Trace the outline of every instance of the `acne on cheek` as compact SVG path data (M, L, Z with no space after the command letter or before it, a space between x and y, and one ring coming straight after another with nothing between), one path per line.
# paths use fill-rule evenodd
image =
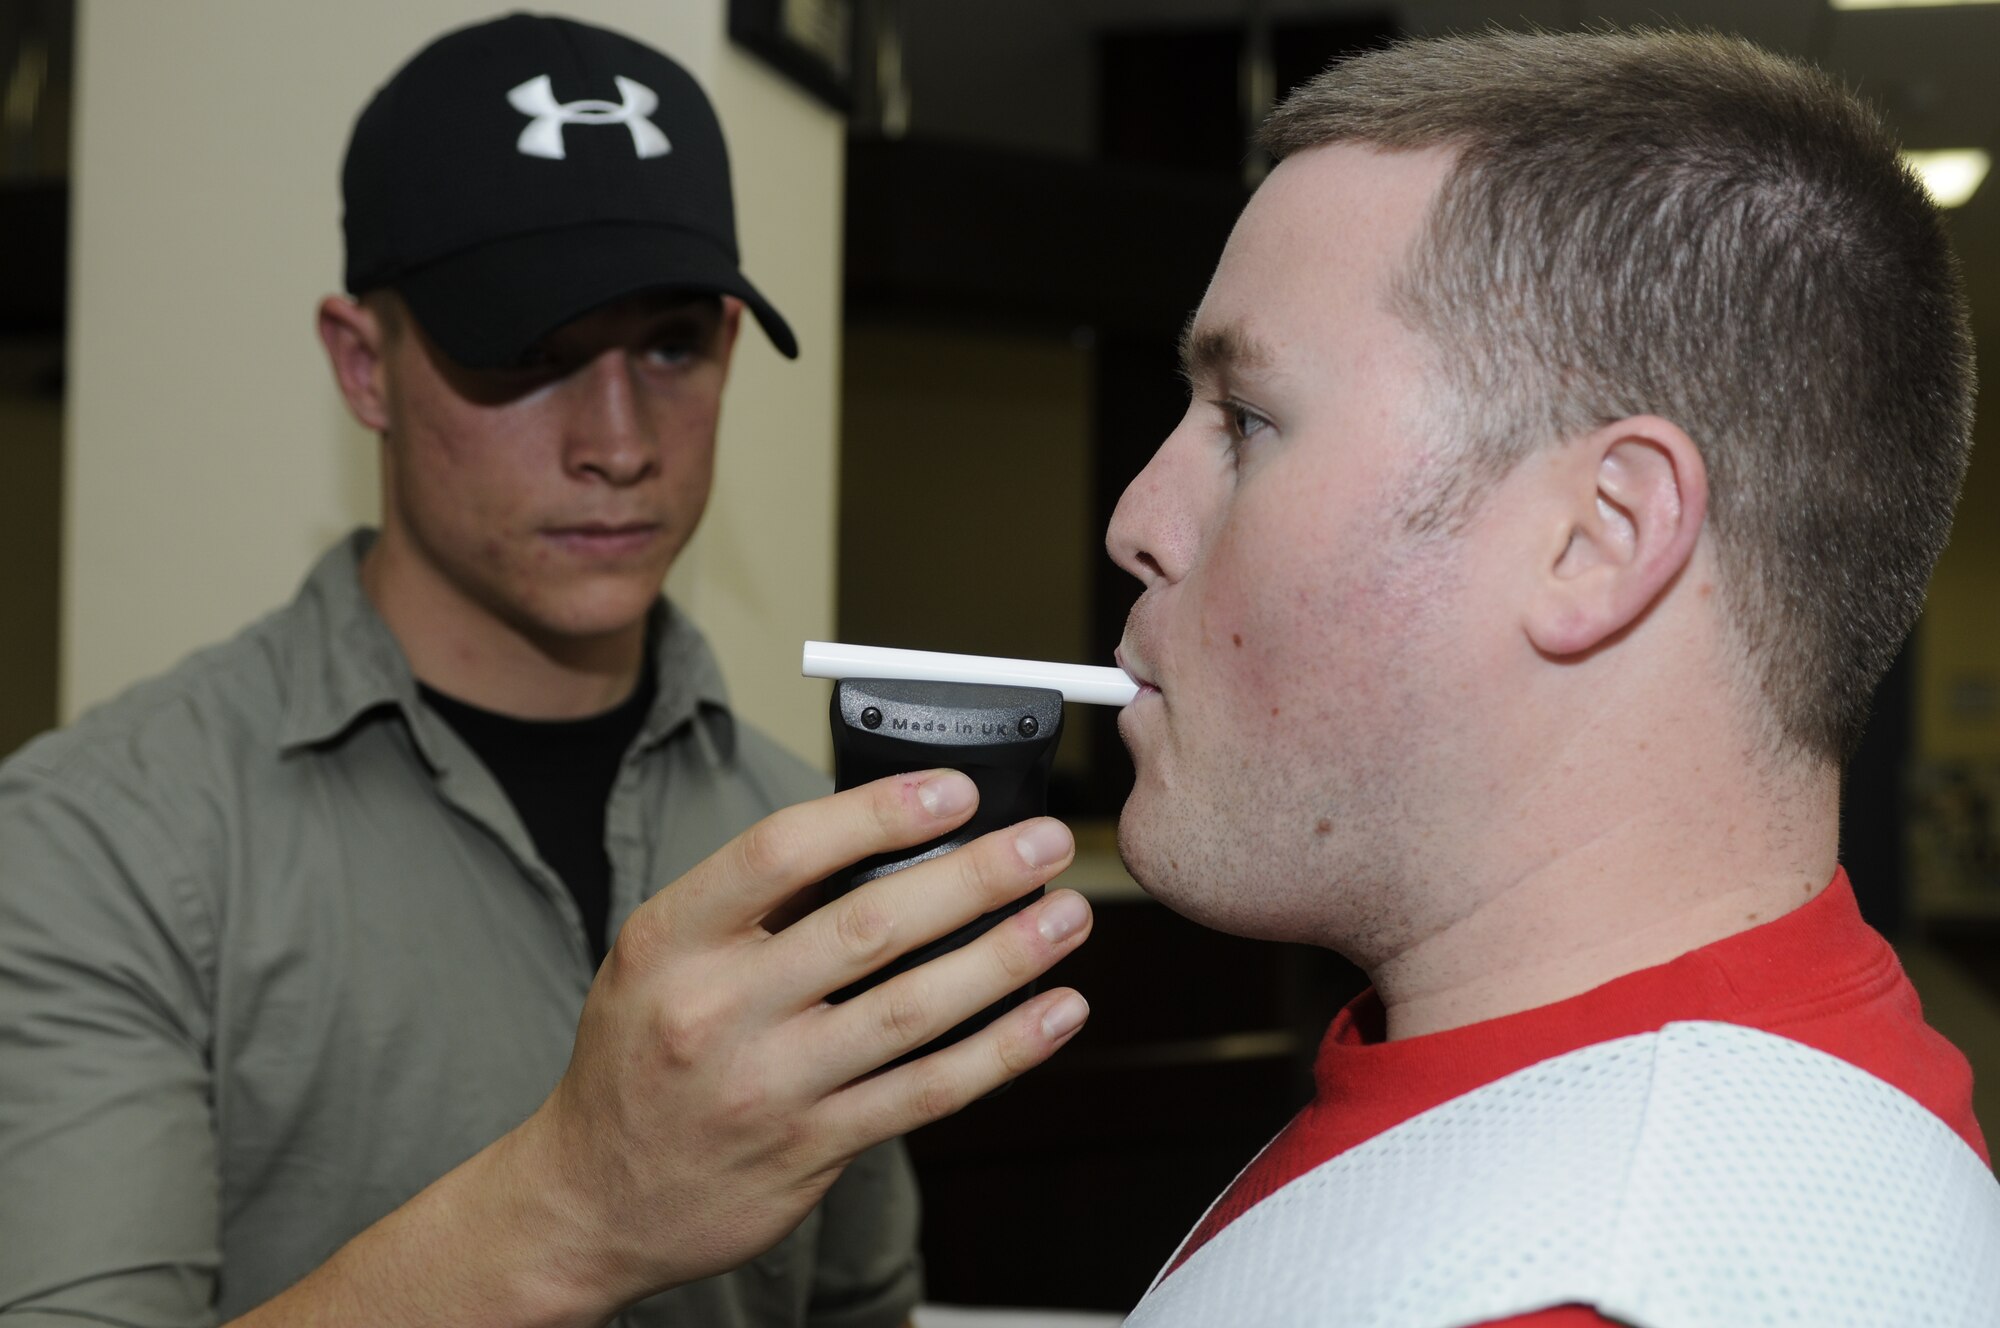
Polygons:
M1217 582L1211 582L1202 588L1197 601L1200 607L1198 617L1202 642L1208 651L1231 655L1244 650L1247 644L1254 647L1255 640L1243 618L1245 607L1240 594L1231 588L1229 577ZM1226 659L1221 662L1226 666L1234 666L1234 661Z
M1203 649L1211 667L1243 698L1267 695L1266 663L1260 658L1261 648L1267 636L1243 618L1243 606L1225 595L1205 603L1201 617Z
M504 565L512 556L503 541L492 538L486 538L479 541L480 555L488 567L499 567ZM550 552L537 541L530 546L529 560L537 564L547 561Z

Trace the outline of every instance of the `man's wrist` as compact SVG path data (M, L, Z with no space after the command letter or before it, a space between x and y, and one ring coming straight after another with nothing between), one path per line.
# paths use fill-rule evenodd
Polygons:
M604 1270L603 1252L592 1249L593 1234L558 1197L563 1188L536 1126L526 1122L453 1170L343 1246L331 1259L288 1291L234 1322L229 1328L363 1324L376 1328L415 1325L481 1328L598 1328L644 1291L626 1293Z
M576 1150L565 1142L552 1107L547 1104L480 1155L486 1171L479 1184L503 1213L509 1243L518 1253L508 1276L518 1280L526 1303L544 1307L552 1324L598 1324L651 1291L618 1256L617 1241L601 1209L602 1190L579 1173Z

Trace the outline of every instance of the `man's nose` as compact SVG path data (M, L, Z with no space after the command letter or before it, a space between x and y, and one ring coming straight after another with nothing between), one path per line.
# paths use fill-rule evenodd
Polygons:
M592 476L616 486L628 486L649 477L658 467L658 443L634 382L634 368L623 349L607 349L573 373L564 388L570 404L565 463L573 473Z
M1174 439L1170 436L1123 492L1107 529L1105 548L1114 562L1149 587L1178 580L1185 572L1192 555L1192 523L1184 507L1187 496L1175 482L1176 459Z

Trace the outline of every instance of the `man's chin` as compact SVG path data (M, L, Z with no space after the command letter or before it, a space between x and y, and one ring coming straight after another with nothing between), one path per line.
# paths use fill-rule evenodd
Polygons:
M1192 856L1147 825L1147 819L1128 802L1120 817L1118 828L1118 851L1128 874L1148 895L1180 915L1215 930L1238 932L1216 906L1216 895L1230 888L1213 872L1190 860Z
M581 640L619 636L642 624L660 595L660 584L647 577L604 577L599 575L565 588L560 594L547 598L536 617L540 628L549 634Z
M1218 863L1211 846L1179 842L1161 833L1128 801L1119 818L1118 851L1129 876L1152 898L1186 919L1212 930L1255 940L1294 941L1304 939L1284 918L1271 911L1268 884L1235 857Z

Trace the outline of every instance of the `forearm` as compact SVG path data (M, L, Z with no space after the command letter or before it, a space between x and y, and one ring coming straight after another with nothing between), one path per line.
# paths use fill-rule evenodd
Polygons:
M311 1328L356 1325L384 1328L419 1324L447 1328L586 1328L603 1323L623 1308L624 1298L606 1283L572 1234L577 1223L540 1176L534 1136L526 1126L502 1137L349 1241L329 1260L284 1293L231 1323L230 1328Z

